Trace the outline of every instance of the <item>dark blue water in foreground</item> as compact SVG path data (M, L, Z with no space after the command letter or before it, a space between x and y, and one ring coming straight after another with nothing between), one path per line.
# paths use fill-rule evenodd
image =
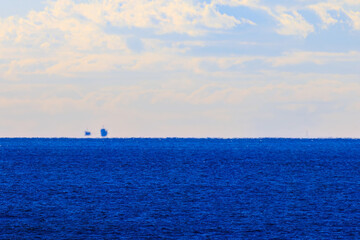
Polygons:
M0 239L211 239L360 239L360 140L329 139L325 140L268 139L236 139L230 140L208 139L0 139Z

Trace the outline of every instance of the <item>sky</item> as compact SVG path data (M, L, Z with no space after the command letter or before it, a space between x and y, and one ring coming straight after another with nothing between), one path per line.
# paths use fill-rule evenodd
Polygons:
M100 135L100 127L108 128L110 137L222 137L226 138L259 137L360 137L360 1L353 0L176 0L13 0L3 1L0 11L0 137L83 137L85 128L91 131L95 137Z

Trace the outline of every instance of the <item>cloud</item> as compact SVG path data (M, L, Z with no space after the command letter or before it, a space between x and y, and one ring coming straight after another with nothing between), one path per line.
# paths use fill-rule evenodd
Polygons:
M30 86L25 84L2 84L0 94L0 112L7 112L7 116L31 115L64 116L70 114L71 118L83 115L88 116L92 114L102 116L115 116L123 114L128 115L141 116L148 121L158 120L165 121L169 114L157 115L156 112L166 110L174 110L178 119L184 119L185 113L179 109L193 110L200 114L212 109L225 111L228 117L233 118L236 111L245 114L249 114L256 119L262 116L272 115L279 111L278 119L294 112L317 114L321 115L324 111L323 106L328 105L331 111L338 111L342 110L353 111L357 110L355 103L360 101L358 94L360 90L360 84L355 81L345 82L339 80L313 79L294 84L286 81L274 82L261 82L245 85L234 82L210 82L199 85L195 83L179 89L175 86L183 84L183 80L173 81L172 85L163 86L156 84L149 88L143 85L115 86L107 86L96 89L85 89L80 86L55 85L47 84L38 85L34 84ZM211 119L217 119L213 115ZM137 127L130 124L129 127Z
M271 13L274 18L279 22L280 26L280 28L276 30L279 34L286 35L294 35L301 36L305 38L310 33L314 32L314 27L303 18L297 11L293 11L289 12L285 9L279 8L275 13Z
M315 12L319 16L323 23L322 27L325 29L334 24L339 23L347 24L351 26L355 30L360 30L360 2L355 0L346 0L342 1L335 0L331 1L324 1L314 4L307 6L307 7ZM341 18L341 14L344 14L348 19ZM333 16L335 12L336 16Z
M308 6L309 8L310 9L316 12L317 14L321 19L323 23L322 28L326 29L331 25L337 24L339 20L333 17L329 12L330 11L335 11L339 12L341 9L341 7L339 5L331 3L321 3L317 4Z
M347 14L348 16L352 21L353 28L356 30L360 30L360 11L348 11Z
M19 79L23 76L34 74L43 74L65 76L74 76L74 73L91 72L104 72L119 69L138 70L140 66L145 66L173 58L181 52L180 48L165 46L159 35L174 33L183 34L193 37L202 35L214 31L220 31L230 29L240 24L254 24L253 22L244 18L237 18L218 11L217 4L189 0L181 1L153 0L130 0L90 1L82 4L72 0L53 0L41 11L32 11L25 17L11 17L0 20L0 49L3 53L0 57L0 77L7 79ZM136 33L133 29L152 30L151 36L145 37ZM132 45L133 39L137 39L141 46L141 51ZM110 26L117 29L118 33L109 33L106 29Z
M312 63L320 65L338 62L358 62L360 59L360 52L353 51L349 52L319 52L297 51L287 52L283 54L283 56L268 58L266 61L271 63L273 66L277 67L279 66L294 65L305 63Z
M305 20L303 16L299 13L295 7L288 7L281 5L269 6L260 1L256 0L235 0L229 1L225 3L227 1L222 0L218 0L217 3L220 4L226 4L230 6L244 6L260 11L269 15L277 21L279 26L276 30L277 33L281 35L291 35L300 36L305 38L311 33L315 31L314 26Z
M196 35L205 33L209 29L226 29L231 28L241 23L241 21L229 15L220 13L212 3L198 2L189 0L177 1L155 0L151 1L145 0L123 0L101 1L91 1L87 3L75 3L70 0L57 0L52 6L50 10L52 14L57 17L70 17L79 16L92 22L99 26L103 26L108 23L113 26L130 28L134 27L139 28L150 28L155 30L160 34L176 32L191 35Z
M215 0L211 1L179 0L175 1L157 0L97 0L82 2L71 0L53 0L41 11L32 11L25 17L11 17L0 20L0 78L16 80L32 76L39 76L75 78L87 73L138 72L189 72L200 75L221 77L227 74L231 76L236 72L242 73L241 68L255 61L262 64L271 63L273 67L299 64L305 62L320 64L339 61L358 61L356 53L340 53L335 56L331 54L287 50L285 54L280 53L270 58L261 53L255 53L238 46L244 40L238 38L240 30L235 27L242 24L252 25L254 32L259 26L258 20L226 13L220 6L249 8L272 17L279 25L271 26L278 34L286 36L299 36L304 39L317 29L301 14L301 10L311 9L320 15L325 27L335 24L339 21L328 11L342 11L346 13L355 29L360 28L360 14L355 10L349 10L349 6L357 6L357 1L342 1L320 2L308 5L304 0L287 6L272 5L263 1L251 0ZM207 48L218 51L214 53L209 53L205 56L198 52ZM232 48L238 50L225 52L221 50ZM255 40L254 45L261 47ZM270 45L274 43L269 39Z

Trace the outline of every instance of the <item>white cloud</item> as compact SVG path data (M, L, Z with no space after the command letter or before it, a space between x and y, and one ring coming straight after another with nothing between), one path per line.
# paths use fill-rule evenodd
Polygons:
M170 59L175 59L177 54L186 49L181 50L175 46L168 47L154 34L148 38L139 40L144 46L145 52L142 56L128 48L128 41L132 36L132 32L115 34L107 33L106 28L110 25L119 29L119 31L132 28L151 29L158 34L173 33L180 33L194 36L205 34L210 31L224 30L232 28L239 24L255 24L249 20L243 18L237 19L232 16L217 11L217 4L194 1L190 0L178 1L156 0L152 1L144 0L130 0L90 1L86 3L78 3L72 0L57 0L49 2L48 6L42 11L32 11L25 17L11 17L4 19L0 19L0 49L4 50L0 58L1 77L8 79L20 79L21 75L42 74L65 76L74 76L74 73L91 72L102 72L115 70L119 66L124 69L137 70L141 67L146 67L157 62L165 62Z
M349 17L352 21L353 28L356 30L360 30L360 11L348 11L347 13Z
M207 57L183 56L191 47L201 43L194 36L222 31L233 28L237 25L244 24L256 25L256 19L236 18L220 11L219 6L224 5L232 7L243 6L258 10L273 17L280 25L275 31L282 35L292 35L306 37L315 30L314 26L308 22L298 11L307 7L301 7L267 6L260 1L254 0L215 0L208 2L203 2L188 0L177 1L157 0L126 0L92 1L81 3L71 0L57 0L49 2L48 6L42 11L32 11L25 17L11 17L4 19L0 19L0 50L4 53L0 57L1 77L9 79L19 79L21 75L42 74L66 76L73 76L77 73L89 72L107 72L119 69L138 71L142 69L150 69L158 65L160 69L181 70L185 69L200 73L204 72L200 65L210 63L223 70L231 67L240 65L247 61L257 60L265 60L260 56L241 56ZM337 2L327 3L321 2L308 6L322 16L325 26L333 24L338 21L327 12L332 9L340 11L344 6ZM139 41L143 46L143 52L138 53L128 48L128 42L134 36L130 28L150 29L154 32L148 37L141 36ZM167 44L156 34L183 33L195 38L188 41L187 47L181 47L174 40L172 44ZM355 11L347 11L356 29L360 26L359 14ZM110 25L117 28L117 34L109 33L106 29ZM281 60L277 57L275 65L281 65ZM202 41L202 46L210 46L206 42ZM297 58L307 57L297 54ZM355 4L352 0L346 4Z
M325 29L329 27L328 26L338 23L339 20L332 17L330 13L328 12L331 10L339 12L341 8L340 6L336 4L326 3L318 3L320 4L310 5L309 8L316 12L321 19L323 23L323 26L321 26Z
M310 33L314 32L314 26L307 22L297 11L293 11L289 12L282 8L280 8L274 13L272 13L273 17L279 21L280 27L277 31L279 34L286 35L296 35L301 36L305 38Z
M242 22L231 16L219 12L214 4L200 3L190 0L176 1L156 0L152 1L142 0L114 0L112 1L90 2L91 3L74 4L72 11L98 24L106 24L107 22L116 27L125 27L150 28L154 29L159 33L170 33L174 32L192 35L204 34L208 28L213 29L229 29Z
M338 23L346 23L351 26L355 30L360 30L360 2L356 0L334 0L330 1L324 1L314 4L308 6L308 8L314 11L321 19L323 24L323 28L327 28L331 25ZM345 20L340 17L341 13L348 17L350 21ZM334 17L331 13L336 13L337 16Z

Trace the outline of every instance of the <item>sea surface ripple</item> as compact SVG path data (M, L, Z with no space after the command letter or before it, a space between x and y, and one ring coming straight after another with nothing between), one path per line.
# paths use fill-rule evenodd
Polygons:
M0 239L286 239L360 239L360 140L344 139L172 139L0 139Z

